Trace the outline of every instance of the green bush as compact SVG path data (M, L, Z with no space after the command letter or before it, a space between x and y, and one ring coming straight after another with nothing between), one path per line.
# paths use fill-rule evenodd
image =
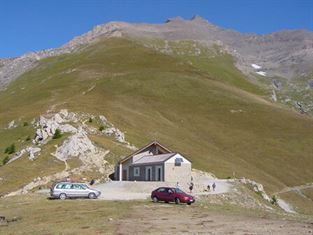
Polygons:
M7 155L2 161L2 165L4 165L8 163L10 159L9 155L8 157Z
M89 121L90 124L91 122L92 124L93 120L90 116Z
M99 129L99 131L102 131L106 128L104 126L100 126Z
M24 122L23 125L24 127L29 125L28 122Z
M14 142L13 144L12 144L5 149L4 153L11 154L15 152L16 151Z
M29 136L27 136L26 141L30 141L31 139L31 137Z
M57 139L62 137L62 134L60 130L58 129L57 128L53 136L53 139Z
M273 196L272 196L271 200L271 204L276 205L277 205L277 199L275 195Z

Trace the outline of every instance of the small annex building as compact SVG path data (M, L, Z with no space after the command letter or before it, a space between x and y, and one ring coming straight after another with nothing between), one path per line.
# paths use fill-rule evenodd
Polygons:
M190 181L191 177L191 163L188 159L178 152L174 152L170 150L156 141L154 141L119 161L115 168L114 179L121 181L155 181L178 182Z

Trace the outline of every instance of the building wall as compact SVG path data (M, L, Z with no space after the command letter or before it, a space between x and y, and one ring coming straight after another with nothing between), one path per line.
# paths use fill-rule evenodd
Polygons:
M164 181L164 164L162 163L157 163L155 164L146 164L134 166L131 166L129 167L130 171L130 176L129 180L132 181L146 181L146 167L151 167L152 169L152 176L151 181L157 181L156 177L157 175L157 167L161 167L162 171L161 173L162 177L162 181ZM138 167L139 169L140 174L139 176L135 176L134 173L134 168L135 168Z
M190 182L191 178L191 162L189 161L181 155L180 154L176 154L176 155L164 163L164 169L165 175L164 173L164 178L166 182ZM183 161L180 166L176 166L175 163L175 159L177 158L181 158L184 160Z
M122 166L123 174L121 175L123 175L123 180L125 180L124 175L124 171L125 169L128 173L128 178L126 180L129 180L129 176L130 172L129 171L129 167L132 163L132 158L130 158L130 159L123 163ZM120 172L119 166L121 165L117 164L115 167L114 179L117 180L119 180L119 170Z

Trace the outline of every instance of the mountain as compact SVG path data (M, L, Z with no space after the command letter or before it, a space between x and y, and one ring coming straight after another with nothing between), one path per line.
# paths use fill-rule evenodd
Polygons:
M163 24L156 25L115 22L97 26L91 31L74 39L60 48L28 54L18 58L1 61L1 82L3 89L0 93L0 160L11 161L0 168L0 193L4 194L22 189L26 190L61 176L86 177L100 177L109 173L118 159L155 138L190 158L195 168L213 173L219 177L246 177L262 183L269 194L274 195L285 188L312 183L312 156L313 132L312 117L293 110L281 101L286 94L295 101L303 97L289 91L291 83L303 92L308 92L295 83L308 81L312 67L312 32L302 31L286 31L266 35L244 34L212 25L197 15L191 21L173 17ZM290 192L280 195L298 208L300 212L308 212L312 198L310 188L300 194ZM60 129L63 134L60 138L53 138L56 129ZM271 101L273 91L279 102ZM13 143L17 153L9 153ZM293 60L294 66L289 66Z

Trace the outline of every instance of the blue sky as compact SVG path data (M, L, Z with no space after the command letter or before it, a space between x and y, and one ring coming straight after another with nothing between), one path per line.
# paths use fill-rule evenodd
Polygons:
M188 19L195 15L200 15L213 23L222 27L234 29L241 32L255 32L261 34L287 29L294 29L299 28L313 31L313 0L166 0L114 0L24 0L0 0L0 57L14 57L28 52L61 46L74 37L88 31L95 25L112 21L144 22L151 23L162 23L168 18L178 15Z

